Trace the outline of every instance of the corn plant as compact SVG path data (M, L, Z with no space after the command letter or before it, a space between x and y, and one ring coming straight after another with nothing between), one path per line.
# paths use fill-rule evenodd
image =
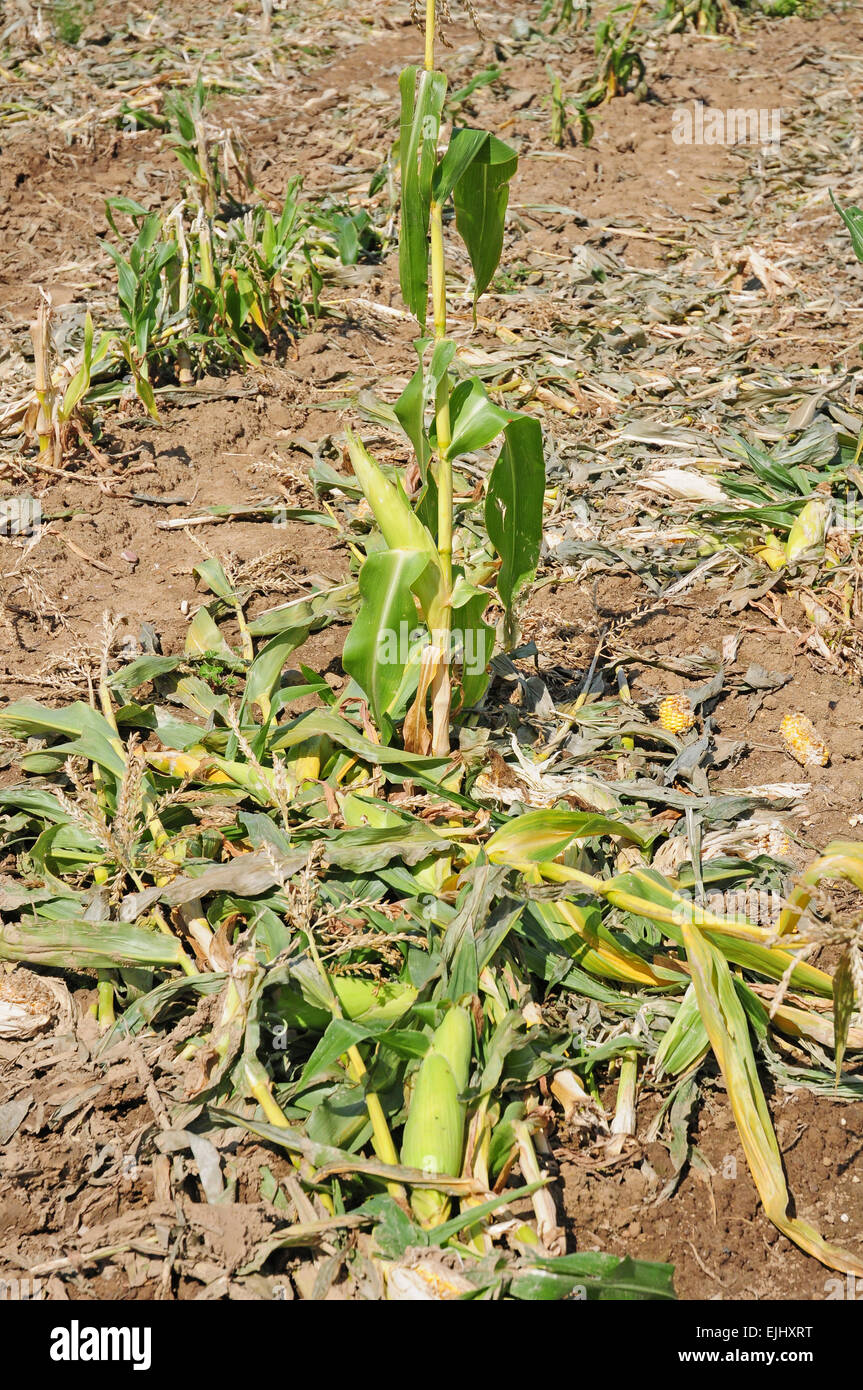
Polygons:
M24 419L25 434L38 441L40 454L50 454L52 465L59 465L67 449L88 436L90 424L85 403L94 370L107 357L112 341L111 335L102 334L96 342L91 314L86 314L83 347L77 359L67 368L59 365L51 329L51 307L49 298L42 296L35 321L30 326L34 352L35 376L35 399Z
M200 76L189 93L174 92L165 102L170 142L176 156L186 171L197 200L211 218L215 214L220 197L236 202L254 191L254 182L247 156L234 132L228 128L215 141L207 135L205 116L209 93ZM231 176L233 172L237 186L237 194L231 193Z
M117 348L129 367L138 394L151 412L155 410L153 375L169 363L176 362L181 382L214 365L257 365L260 351L294 326L306 327L319 312L319 295L325 273L374 253L379 239L366 211L313 208L302 199L299 177L289 180L282 209L276 216L260 204L223 219L211 217L201 202L180 203L166 215L148 210L129 198L111 198L106 209L110 226L120 238L115 218L121 214L130 217L136 235L122 246L102 242L117 268L119 307L126 331L117 336Z
M644 0L636 0L634 7L623 5L613 10L597 25L594 43L598 66L593 85L584 95L583 102L586 107L592 107L632 90L639 96L644 95L646 68L635 42L635 22ZM630 10L629 18L624 27L620 29L619 16Z
M590 0L544 0L540 14L540 20L543 21L553 16L553 21L550 27L550 32L555 33L561 28L570 27L580 30L586 27L590 20L591 10Z
M667 0L659 14L659 18L668 20L667 32L672 33L682 30L691 25L697 32L714 35L728 31L735 32L737 28L737 19L729 0Z
M565 94L559 76L547 64L547 71L551 85L550 95L543 99L543 104L548 105L550 112L550 135L552 144L561 149L567 138L572 139L570 128L570 115L573 110L578 121L580 138L585 146L589 145L594 129L593 124L582 101L574 97L570 97Z
M473 270L473 311L500 263L510 184L517 167L517 152L492 135L472 128L454 128L444 155L437 153L448 80L435 66L436 13L434 0L428 0L425 24L425 65L407 67L400 77L402 199L400 241L400 281L403 298L419 324L418 368L395 406L395 415L414 451L421 486L410 502L402 479L390 480L351 430L347 437L352 465L383 536L384 547L367 555L359 582L364 605L345 645L344 664L363 692L385 739L408 704L403 736L409 750L445 755L449 750L451 709L473 705L485 689L493 634L483 615L493 595L487 583L495 575L497 596L504 609L504 642L511 642L515 632L514 602L535 573L540 548L545 470L541 427L531 416L503 409L490 400L479 378L455 379L456 343L449 337L445 237L446 215L451 203ZM485 562L472 566L455 548L454 463L462 456L487 448L500 438L502 443L487 484L484 514L490 552ZM403 643L384 644L392 634L412 629L422 635L408 650ZM432 305L431 332L427 332L430 290ZM454 694L453 665L460 665Z

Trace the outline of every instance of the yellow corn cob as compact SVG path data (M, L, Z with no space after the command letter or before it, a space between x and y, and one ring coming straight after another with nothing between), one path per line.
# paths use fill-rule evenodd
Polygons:
M415 1263L382 1261L378 1265L384 1275L388 1299L398 1301L436 1301L458 1299L464 1294L475 1292L475 1286L456 1270L449 1268L444 1264L442 1256L420 1257Z
M291 772L296 776L299 786L308 780L318 780L322 765L331 752L330 740L324 736L314 736L295 746L292 750L290 761Z
M687 696L681 692L667 696L662 702L659 708L659 718L661 726L666 730L673 733L685 733L695 725L695 713Z
M828 764L830 755L827 746L818 734L810 719L804 713L787 713L780 723L780 734L787 752L802 766L813 765L824 766Z
M145 756L149 766L166 775L182 778L190 778L194 776L210 756L203 747L196 745L184 752L165 748L147 752Z

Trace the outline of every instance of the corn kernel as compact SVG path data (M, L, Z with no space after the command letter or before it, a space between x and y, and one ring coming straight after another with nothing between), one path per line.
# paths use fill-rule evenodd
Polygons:
M775 858L789 858L792 847L790 837L781 825L775 823L760 826L753 837L753 844L757 852Z
M786 713L780 724L780 735L786 750L801 766L811 765L824 766L828 764L830 755L827 746L818 734L811 720L804 713Z
M675 734L688 732L695 725L695 713L687 695L680 693L667 696L659 706L659 718L661 726L666 730Z

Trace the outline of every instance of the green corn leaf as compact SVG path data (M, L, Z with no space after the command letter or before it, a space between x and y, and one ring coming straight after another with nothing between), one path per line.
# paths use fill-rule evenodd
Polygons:
M509 198L509 185L517 169L518 157L515 151L491 134L487 144L482 146L453 189L458 231L466 245L474 273L474 305L487 288L499 263L502 250L506 211Z
M363 1089L359 1084L346 1082L333 1088L323 1100L317 1099L308 1116L305 1126L309 1138L315 1142L354 1150L363 1146L370 1136L371 1132Z
M102 862L105 857L105 848L92 836L87 834L83 827L73 824L53 825L42 832L30 852L32 863L36 869L52 877L61 878L65 875L85 872L95 864Z
M346 583L318 591L306 598L296 599L265 612L248 623L249 632L254 636L271 636L289 629L316 631L335 621L341 621L350 617L356 608L357 598L357 584L352 580Z
M460 683L462 707L467 708L477 703L488 685L488 667L494 651L495 629L484 621L483 615L489 601L488 593L470 584L463 576L458 576L455 583L452 598L453 632L461 642L455 653L456 663L461 659Z
M401 427L412 445L422 477L425 478L428 463L431 453L425 426L425 407L426 403L425 382L425 373L422 361L422 350L428 340L418 340L417 347L420 354L420 364L404 391L394 406L394 412Z
M124 699L133 691L153 680L174 670L183 663L183 658L177 655L168 656L151 653L145 653L127 665L123 666L108 677L108 684L111 690L116 692Z
M863 210L856 206L852 206L846 209L841 207L831 191L830 196L834 206L844 221L850 235L852 246L856 257L863 263Z
M610 979L631 984L658 986L673 978L676 983L679 977L653 966L646 960L616 940L602 922L599 913L593 908L584 908L571 902L561 903L533 902L528 910L537 929L531 933L546 953L551 951L567 955L585 971L602 979Z
M510 1294L517 1299L544 1300L564 1298L578 1286L583 1287L588 1301L620 1301L643 1300L673 1301L676 1297L673 1286L673 1266L587 1251L578 1254L536 1260L534 1267L516 1274L510 1286Z
M404 300L423 328L426 322L428 301L428 237L433 178L437 161L437 144L447 83L443 73L422 71L408 66L400 76L401 112L402 211L399 248L401 289Z
M369 1030L366 1026L348 1019L335 1017L330 1022L323 1036L308 1061L299 1080L298 1088L301 1089L331 1069L350 1048L365 1040L369 1035Z
M395 416L411 443L424 481L431 450L425 425L425 412L455 355L456 344L449 340L443 340L435 345L427 374L423 366L423 356L429 340L420 338L415 344L420 360L419 367L394 407Z
M485 520L490 539L502 562L498 578L498 591L505 606L508 646L515 641L513 606L520 591L535 575L540 553L545 474L542 432L539 421L527 416L517 416L506 425L504 444L489 481L485 509Z
M722 928L729 924L721 917L701 909L692 899L677 892L668 881L652 869L636 869L616 876L604 885L603 892L609 901L623 910L651 920L662 926L666 934L679 944L683 944L681 921L693 920L710 938L728 960L754 972L778 980L792 963L791 952L765 946L757 941L734 935ZM800 961L794 967L791 977L792 986L830 997L831 981L828 974Z
M304 627L289 627L271 639L261 650L249 668L239 719L242 724L247 709L256 703L266 718L270 711L270 704L287 660L291 653L307 639L311 625Z
M424 756L374 743L362 735L347 721L331 710L313 710L292 722L287 728L278 728L269 745L275 751L286 751L310 737L325 735L360 761L373 766L404 768L406 775L423 773L430 774L447 760L442 757Z
M789 1198L779 1148L757 1071L747 1018L728 965L721 953L697 928L684 921L682 930L701 1018L723 1076L743 1149L766 1215L788 1239L832 1269L863 1275L863 1260L825 1241L809 1223L788 1214Z
M833 980L834 1000L835 1073L838 1082L848 1040L851 1019L855 1003L855 993L849 956L844 954L834 974Z
M233 663L236 658L207 609L202 606L195 615L187 631L185 645L185 654L198 656L215 655Z
M457 183L463 178L474 161L487 151L491 136L486 132L470 128L454 128L448 148L435 173L433 184L433 198L438 203L445 203L452 193Z
M93 340L94 332L92 318L88 310L85 319L84 342L81 365L68 383L63 395L62 404L58 413L61 422L68 421L76 407L86 394L89 388L93 359Z
M394 705L410 655L410 634L417 628L417 607L412 588L429 565L427 552L410 549L399 549L372 553L365 562L360 578L361 610L346 639L342 659L345 670L355 679L365 694L376 723L380 727Z
M448 457L454 459L462 455L484 448L491 443L517 418L511 411L504 410L491 401L481 381L475 377L459 384L453 393L450 404L452 436Z
M0 808L8 808L20 811L39 820L47 820L55 823L68 824L72 818L68 812L62 809L53 794L47 791L29 787L25 784L0 790Z
M709 1040L700 1015L694 985L689 984L675 1017L661 1040L654 1059L656 1080L661 1080L664 1075L677 1076L691 1067L709 1050Z
M340 832L326 842L326 857L328 862L359 874L366 874L385 867L395 859L401 864L411 866L452 848L452 843L421 822L406 822L397 827L372 828L366 827Z
M31 737L50 738L58 734L68 735L72 740L49 751L83 755L117 777L123 777L126 765L117 747L116 734L102 714L82 702L75 702L64 709L54 710L26 700L9 703L0 713L0 729L17 738L24 739Z
M485 851L491 863L504 863L514 861L543 862L553 860L575 840L587 839L605 835L617 835L641 846L646 841L637 828L626 822L586 812L536 810L514 818L495 832L486 844Z
M719 930L709 929L710 939L730 962L770 979L781 980L793 960L791 953L732 936ZM804 961L798 961L794 966L790 979L794 989L805 989L829 999L832 992L831 976Z

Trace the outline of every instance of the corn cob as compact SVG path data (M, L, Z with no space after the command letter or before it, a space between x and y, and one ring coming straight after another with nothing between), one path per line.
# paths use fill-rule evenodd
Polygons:
M436 1262L433 1257L426 1257L409 1266L402 1262L381 1261L379 1266L384 1274L388 1300L399 1301L444 1301L459 1299L462 1295L475 1293L475 1286L456 1270L447 1268L439 1258Z
M407 1166L420 1169L430 1175L458 1175L461 1167L464 1126L464 1116L453 1071L445 1057L430 1050L423 1060L418 1071L403 1136L402 1161ZM434 1227L444 1222L450 1213L451 1203L448 1195L432 1189L414 1187L411 1197L413 1211L424 1228Z
M768 855L774 858L788 858L791 852L791 840L784 828L778 823L760 825L753 837L753 843L758 853Z
M659 718L661 726L666 730L673 733L686 733L695 725L695 714L692 706L687 696L682 693L668 695L659 706Z
M810 719L804 713L787 713L780 723L780 734L786 750L801 766L813 765L826 766L830 757L828 747L820 737Z

